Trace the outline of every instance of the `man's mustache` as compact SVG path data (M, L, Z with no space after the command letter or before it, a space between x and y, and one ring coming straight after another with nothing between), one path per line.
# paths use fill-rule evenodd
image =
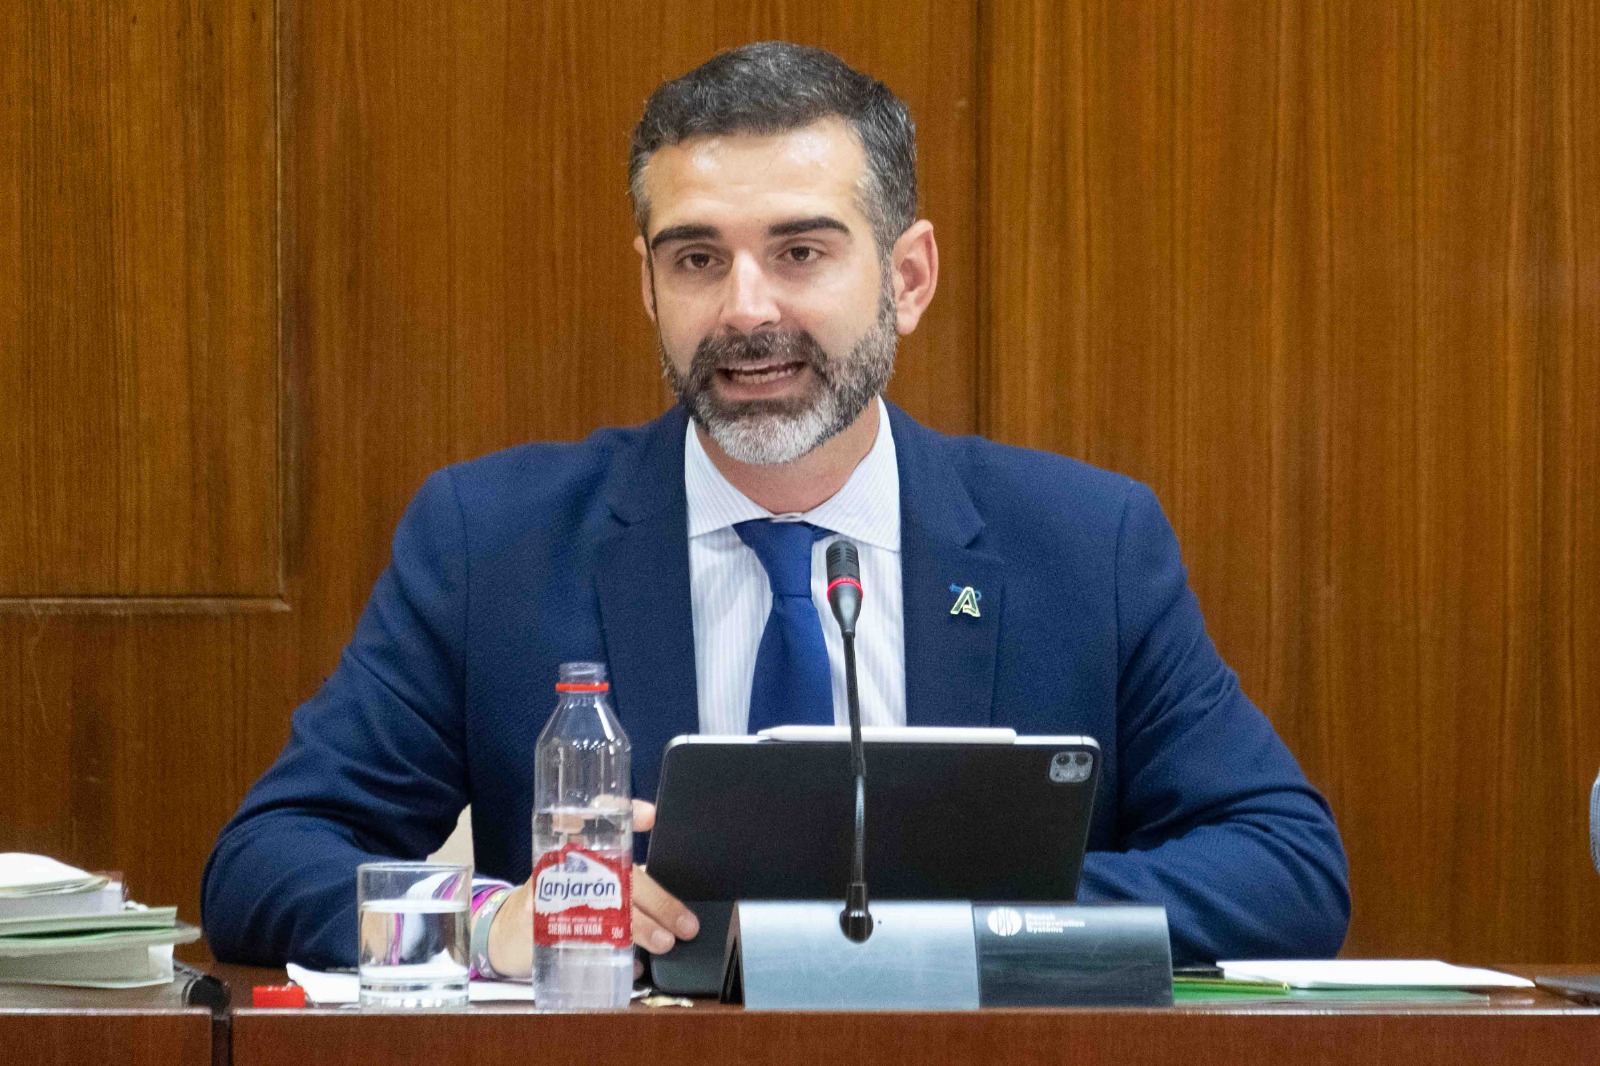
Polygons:
M826 374L828 355L809 333L803 331L770 331L751 334L720 334L706 337L698 345L691 361L689 378L698 385L708 382L716 370L743 364L766 362L776 359L786 362L803 362L821 374Z

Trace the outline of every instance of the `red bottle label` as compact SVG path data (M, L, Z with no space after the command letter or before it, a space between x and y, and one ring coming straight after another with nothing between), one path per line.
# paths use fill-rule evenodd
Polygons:
M625 853L607 855L568 845L541 855L533 869L534 907L533 937L535 945L550 946L564 942L579 942L625 948L631 945L631 856Z

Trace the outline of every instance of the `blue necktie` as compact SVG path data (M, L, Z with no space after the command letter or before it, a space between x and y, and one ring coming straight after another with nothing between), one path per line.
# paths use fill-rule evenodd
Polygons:
M770 726L791 724L834 725L830 666L819 614L811 597L812 546L830 532L806 523L758 519L737 523L734 527L742 540L756 552L768 574L773 602L758 650L749 709L748 732L753 734Z

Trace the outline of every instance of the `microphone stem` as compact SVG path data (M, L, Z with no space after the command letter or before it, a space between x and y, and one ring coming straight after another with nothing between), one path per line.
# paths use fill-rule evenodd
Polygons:
M853 632L843 633L848 710L851 734L852 767L855 780L855 824L852 872L852 883L862 886L864 895L865 805L865 773L864 746L862 738Z
M847 707L850 725L851 760L855 786L855 811L851 882L846 892L845 905L839 916L841 929L847 939L857 944L864 943L870 938L874 924L869 910L865 877L865 760L855 654L855 627L861 603L861 591L857 549L847 541L839 540L829 547L827 557L828 599L841 631L845 666Z

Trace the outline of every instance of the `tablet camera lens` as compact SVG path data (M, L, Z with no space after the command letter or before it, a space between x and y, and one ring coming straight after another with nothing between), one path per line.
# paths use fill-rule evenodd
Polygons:
M1059 752L1052 759L1049 770L1050 781L1057 783L1080 783L1088 779L1091 766L1091 758L1087 752Z

